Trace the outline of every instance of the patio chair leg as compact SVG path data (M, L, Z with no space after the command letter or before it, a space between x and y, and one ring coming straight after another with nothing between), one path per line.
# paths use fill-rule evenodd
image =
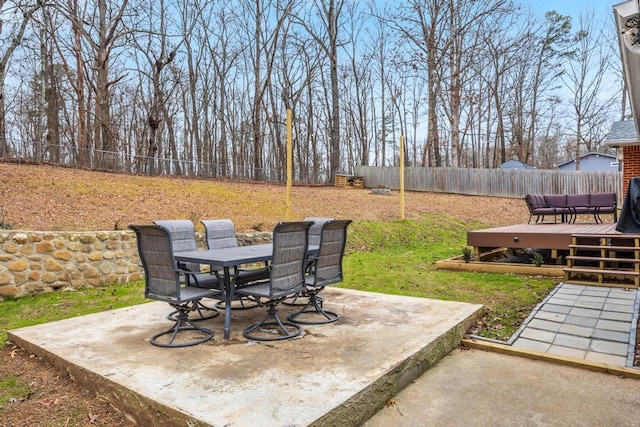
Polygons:
M300 324L324 324L336 322L340 318L339 314L332 311L326 310L323 307L323 299L315 294L311 294L309 301L301 310L292 313L288 316L288 320ZM305 317L315 316L321 318L318 320L306 320L300 316Z
M151 344L160 347L169 347L174 348L191 346L203 343L211 339L214 334L212 330L198 325L189 319L189 314L192 310L191 306L184 305L182 306L176 307L178 311L175 324L169 329L154 335L150 340ZM199 331L202 336L198 339L184 342L174 343L179 334L188 331ZM160 339L160 338L170 334L170 337L165 341Z
M192 301L192 305L189 314L189 319L193 321L201 321L211 319L219 315L220 314L216 307L211 307L204 304L200 299L196 301ZM172 321L177 321L177 316L179 312L179 309L176 309L167 316L168 319ZM210 312L210 314L206 314L206 312ZM191 313L195 314L192 317Z
M292 297L288 298L283 301L282 300L282 304L289 306L304 306L308 304L308 297L305 295L301 294L297 294Z
M242 297L236 299L232 301L231 310L245 310L254 308L259 307L259 304L254 300L245 296L240 296ZM215 307L222 310L226 307L226 301L218 301Z
M298 325L288 322L284 322L279 318L275 304L270 304L266 315L263 320L247 328L243 331L243 335L248 339L256 341L273 341L289 339L299 336L303 329ZM258 332L262 332L264 335L257 335ZM268 327L276 327L274 329Z

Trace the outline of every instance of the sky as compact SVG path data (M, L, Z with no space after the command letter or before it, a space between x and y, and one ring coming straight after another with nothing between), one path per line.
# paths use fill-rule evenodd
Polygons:
M607 15L613 19L612 14L612 6L623 2L626 0L538 0L520 0L520 2L531 6L536 13L544 14L546 11L555 10L563 15L570 15L575 22L582 12L588 9L592 10L599 16Z

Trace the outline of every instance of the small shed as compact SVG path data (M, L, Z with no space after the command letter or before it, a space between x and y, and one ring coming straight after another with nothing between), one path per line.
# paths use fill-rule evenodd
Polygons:
M519 161L515 160L509 160L500 165L500 169L535 169L535 166Z
M579 171L610 171L617 172L619 169L619 165L616 156L597 152L590 152L581 156L580 157ZM572 159L561 163L557 165L557 169L563 171L576 171L576 159Z

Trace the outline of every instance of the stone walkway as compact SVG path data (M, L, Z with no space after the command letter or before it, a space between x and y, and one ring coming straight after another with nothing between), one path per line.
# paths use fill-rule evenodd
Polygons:
M510 339L509 344L515 347L595 362L605 363L617 366L633 367L639 304L638 291L607 287L578 285L566 283L562 283L554 289L548 297L533 311L520 328Z

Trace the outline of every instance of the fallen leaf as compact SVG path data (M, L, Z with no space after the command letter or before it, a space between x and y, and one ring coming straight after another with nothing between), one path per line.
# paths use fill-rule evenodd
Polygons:
M37 402L44 407L48 407L52 405L54 402L54 401L47 399L43 399Z

